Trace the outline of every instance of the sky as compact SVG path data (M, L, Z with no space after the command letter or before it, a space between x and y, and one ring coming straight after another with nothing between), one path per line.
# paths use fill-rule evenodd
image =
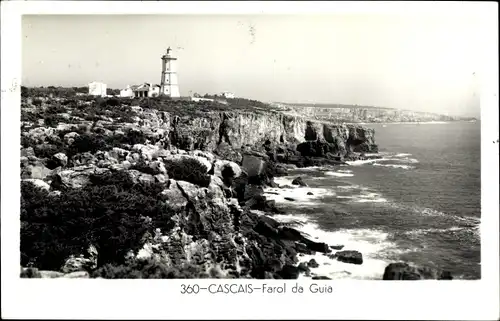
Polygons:
M479 98L477 72L481 65L480 20L473 16L405 16L373 14L319 15L25 15L22 21L22 84L26 86L84 86L93 81L103 81L110 88L122 89L129 85L146 82L159 83L161 74L161 57L169 46L173 49L172 54L178 58L178 76L181 95L232 92L237 96L265 101L275 101L297 103L337 103L388 107L455 115L479 117Z

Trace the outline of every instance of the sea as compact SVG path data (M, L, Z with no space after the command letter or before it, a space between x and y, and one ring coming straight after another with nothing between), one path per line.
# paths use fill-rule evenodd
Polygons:
M286 188L268 188L265 195L270 199L274 199L287 214L272 216L281 222L291 224L317 242L324 242L330 245L343 245L342 250L356 250L363 254L363 264L359 265L340 262L320 253L299 256L300 263L314 258L320 266L311 270L311 276L302 275L301 279L317 275L337 279L381 280L386 265L392 262L402 262L451 271L455 279L481 279L480 231L479 227L481 214L480 171L480 122L452 122L408 124L370 124L364 125L375 129L375 138L381 158L350 162L346 165L331 167L311 167L291 171L288 176L275 179L277 183ZM309 187L291 186L292 179L300 176Z

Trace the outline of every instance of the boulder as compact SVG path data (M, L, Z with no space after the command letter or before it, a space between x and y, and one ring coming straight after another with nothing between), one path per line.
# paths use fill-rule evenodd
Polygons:
M52 172L52 171L43 164L40 162L36 162L35 164L31 165L29 165L23 168L21 174L21 178L25 179L40 179L42 180L46 178L53 173Z
M315 252L327 253L331 252L331 250L328 245L328 244L320 242L315 242L305 238L301 241L304 242L309 250Z
M300 271L298 267L291 265L288 264L283 266L282 270L277 273L282 279L297 279L299 275Z
M29 182L34 185L38 187L48 191L50 189L50 185L42 180L40 179L23 179L22 182Z
M43 278L59 278L64 276L64 273L56 271L39 271L40 273L40 277Z
M98 253L96 248L91 244L87 250L87 258L83 254L78 257L71 255L65 262L61 270L65 273L70 273L74 272L92 270L97 267L97 259Z
M225 160L217 160L213 165L214 171L214 175L221 178L224 183L228 186L232 185L234 179L240 177L242 171L239 165L234 162Z
M22 148L21 151L21 156L24 157L35 156L34 150L33 147L30 147L26 148Z
M345 263L358 264L358 265L363 263L363 260L362 255L360 252L351 250L346 250L344 251L340 251L335 253L334 256L337 260Z
M284 212L276 207L276 202L273 200L266 200L265 196L259 195L247 201L245 204L248 208L265 212L277 214L283 214Z
M168 175L164 174L158 174L154 176L155 180L156 183L165 184L168 180Z
M345 247L344 246L344 245L331 245L330 248L334 250L340 250Z
M56 166L57 167L61 166L64 167L66 166L68 162L68 158L64 153L60 152L61 153L55 153L57 154L53 155L52 159Z
M292 182L292 185L300 185L298 186L306 187L307 185L303 180L301 177L299 177L295 178Z
M71 132L64 135L64 141L67 145L71 145L74 141L76 138L80 136L77 132Z
M421 267L402 262L398 262L396 263L392 263L387 266L384 271L383 280L420 280L425 279L448 280L452 280L453 278L450 271L441 270L427 267Z
M72 272L64 275L63 278L88 278L90 277L88 272L86 271L75 271L77 272Z
M310 270L307 263L306 262L302 262L296 267L298 268L300 272L309 272Z
M127 157L130 153L130 152L124 149L116 147L113 147L111 151L109 151L109 155L110 157L120 161L123 161L127 159Z
M80 188L89 184L90 182L90 177L93 175L98 175L106 173L108 170L91 165L89 166L83 166L75 167L71 169L60 171L53 176L52 182L51 186L56 189L67 188Z
M153 161L148 164L148 165L151 170L156 173L162 174L166 174L167 172L167 171L163 162L161 161Z
M260 157L255 156L251 155L244 155L243 158L242 162L242 166L249 178L255 177L264 174L266 164L264 160Z
M96 164L98 160L97 159L93 154L89 152L84 152L86 153L81 153L76 155L72 157L72 164L75 166L79 166L86 165L86 166L90 165L94 165Z
M331 280L331 278L324 276L313 276L312 279L315 280Z
M311 259L308 263L308 266L312 268L316 268L320 266L319 265L316 261L315 259Z

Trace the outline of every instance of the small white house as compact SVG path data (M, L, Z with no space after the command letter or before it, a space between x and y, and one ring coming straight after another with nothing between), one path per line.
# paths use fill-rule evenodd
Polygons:
M95 81L88 84L89 90L89 95L99 96L104 97L107 95L107 85L101 82L97 82Z
M134 97L134 93L131 87L129 86L127 86L127 88L120 90L120 97Z
M234 99L235 97L234 93L228 92L229 91L225 91L220 94L226 98L230 99Z

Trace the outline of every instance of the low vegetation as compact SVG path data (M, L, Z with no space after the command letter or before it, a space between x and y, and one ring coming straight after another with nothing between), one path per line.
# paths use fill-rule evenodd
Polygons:
M136 251L143 245L142 239L146 232L154 233L154 229L170 230L172 226L170 219L172 213L167 212L156 196L163 188L154 185L147 187L133 183L126 173L92 177L93 184L81 189L69 189L58 195L52 195L28 182L23 182L21 186L21 265L26 266L33 265L42 270L59 270L67 258L72 254L84 253L91 243L98 249L98 267L108 264L124 264L125 257L129 250Z

